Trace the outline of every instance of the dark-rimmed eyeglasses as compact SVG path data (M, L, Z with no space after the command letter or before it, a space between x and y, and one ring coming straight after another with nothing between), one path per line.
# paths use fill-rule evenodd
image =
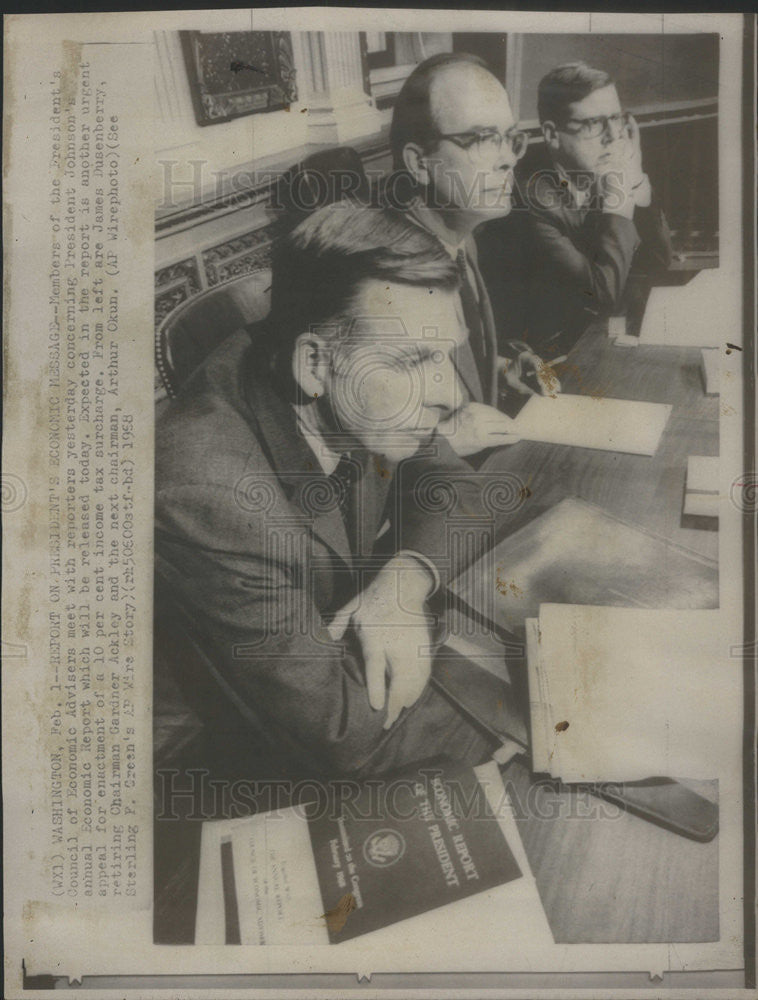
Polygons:
M558 126L559 131L584 139L594 139L609 133L613 140L623 137L627 132L630 122L631 116L629 112L623 111L607 116L600 116L581 119L568 119L562 126Z
M528 133L512 128L504 132L494 129L473 130L459 133L436 133L436 138L440 140L445 139L449 140L467 152L472 161L485 161L493 159L499 155L502 149L503 143L507 144L516 159L521 158L526 151L528 143Z

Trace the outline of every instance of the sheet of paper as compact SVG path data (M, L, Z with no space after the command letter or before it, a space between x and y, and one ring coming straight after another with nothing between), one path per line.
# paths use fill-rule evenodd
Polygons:
M226 928L222 879L221 846L225 839L230 840L234 859L234 880L239 918L240 943L248 945L329 944L328 934L322 917L323 909L306 817L299 808L287 808L271 813L236 819L205 822L202 831L195 944L225 944Z
M527 655L530 711L530 728L532 763L535 770L545 769L549 768L549 745L551 741L549 732L551 715L548 692L545 685L541 665L541 656L539 622L537 618L528 618L525 623Z
M327 945L329 940L323 915L324 911L306 819L300 810L292 809L254 817L249 825L235 830L232 839L235 856L235 879L239 911L241 943L254 945L264 944L281 945L292 944Z
M701 351L702 359L702 367L704 387L706 395L718 395L720 391L720 359L718 350L713 348L705 348Z
M670 414L672 406L665 404L566 394L561 393L555 396L532 396L515 419L515 433L524 439L542 442L652 456L656 451Z
M737 330L729 329L728 306L731 290L727 278L720 268L700 271L690 282L683 286L654 287L651 291L646 307L640 334L640 343L674 346L717 347L737 334Z
M596 781L634 781L656 776L708 779L718 776L721 766L720 721L731 716L741 674L736 660L715 685L713 673L723 669L723 648L718 611L687 611L647 610L549 604L539 608L539 661L542 684L540 696L546 700L550 722L543 730L548 735L547 756L539 765L567 782Z

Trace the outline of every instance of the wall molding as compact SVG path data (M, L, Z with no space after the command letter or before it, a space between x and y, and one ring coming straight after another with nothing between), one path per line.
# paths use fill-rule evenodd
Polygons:
M232 176L222 180L213 194L202 193L156 215L155 232L158 240L242 209L266 204L279 177L294 165L320 149L324 145L308 143L291 149L269 161L254 161L244 165ZM372 134L360 138L350 143L365 163L374 162L389 153L389 128L387 124Z

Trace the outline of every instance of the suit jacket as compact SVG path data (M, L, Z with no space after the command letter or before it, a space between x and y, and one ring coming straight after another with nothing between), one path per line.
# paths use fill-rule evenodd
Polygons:
M624 307L624 294L631 269L649 275L668 267L671 260L670 233L664 215L654 200L648 208L636 208L633 219L602 212L596 198L591 198L580 207L576 204L556 170L545 170L535 174L530 181L528 204L529 231L526 251L529 259L530 287L526 339L537 352L549 357L568 349L593 319L622 311ZM553 338L559 338L561 348L551 351L548 345Z
M469 398L477 402L496 406L498 399L498 387L497 366L498 342L495 321L488 291L479 266L477 244L472 234L465 241L463 247L469 269L474 279L474 286L478 303L483 335L486 345L487 354L491 361L486 379L481 378L479 372L484 366L474 353L478 348L470 339L458 349L456 356L456 367ZM422 219L418 218L411 206L406 215L412 223L424 229L447 246L434 231L426 226Z
M496 407L498 399L497 357L498 353L498 340L493 312L487 288L479 267L477 244L472 234L465 242L465 249L468 265L474 277L484 338L487 344L488 357L492 360L487 380L484 385L478 374L471 343L467 344L468 350L464 349L459 352L460 359L459 366L461 376L473 399Z
M529 277L527 252L530 224L524 207L517 205L505 216L491 220L478 228L475 233L478 252L478 264L486 286L493 314L501 354L508 356L507 343L515 341L524 341L527 322L527 297Z
M263 360L244 330L227 340L192 377L156 426L156 559L161 578L194 620L233 702L255 732L299 773L361 776L378 773L441 753L476 764L489 744L430 686L386 733L382 728L386 713L369 706L358 642L349 629L344 643L331 643L325 630L329 620L362 586L357 558L351 553L332 485L297 429L294 409L273 390ZM410 502L420 478L446 473L453 478L458 508L474 509L476 491L465 482L471 469L441 443L435 457L417 459L392 469L369 455L357 495L369 552L387 513L395 526L395 547L415 549L433 559L443 580L459 570L446 541L448 514L428 499L416 505Z

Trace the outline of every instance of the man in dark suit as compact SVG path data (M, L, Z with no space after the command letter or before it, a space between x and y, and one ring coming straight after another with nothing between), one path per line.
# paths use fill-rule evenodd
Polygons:
M229 339L194 374L156 426L156 549L159 580L188 614L214 666L215 677L233 712L291 773L366 776L441 753L476 764L485 756L489 744L429 683L432 641L426 602L467 559L449 539L450 522L463 512L472 524L482 504L467 467L436 432L440 423L452 423L462 398L453 358L467 336L458 315L458 274L454 263L429 234L391 213L341 203L313 213L282 241L273 269L272 306L265 333L252 342L245 330ZM443 481L451 493L447 511L429 494ZM217 719L218 735L223 739L225 719ZM233 748L244 759L244 740Z
M534 173L527 179L526 198L529 211L529 267L532 285L527 323L529 343L549 360L564 355L593 319L622 312L631 271L647 275L668 267L671 257L670 233L641 162L639 128L631 115L622 109L616 87L608 74L580 62L558 66L540 81L538 96L538 112L552 167Z
M396 100L390 134L396 177L406 177L413 186L407 216L438 239L459 268L461 315L470 335L458 354L458 367L469 398L464 417L459 415L456 435L449 441L458 455L469 455L493 444L490 434L508 429L507 417L494 411L503 382L515 392L526 395L546 390L540 358L524 343L499 340L486 287L479 269L474 230L486 221L506 215L510 210L514 165L526 148L526 135L517 129L505 89L481 59L464 53L443 53L423 61L408 77Z

